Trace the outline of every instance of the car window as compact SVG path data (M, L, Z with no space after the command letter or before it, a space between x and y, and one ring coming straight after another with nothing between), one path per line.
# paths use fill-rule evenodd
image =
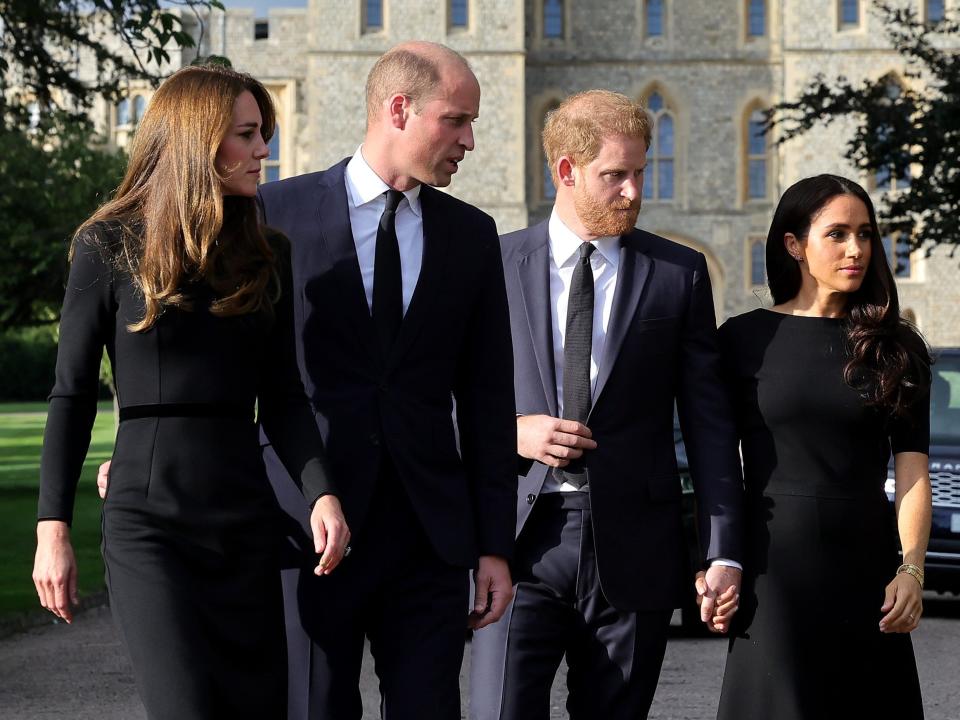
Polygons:
M939 357L934 365L931 390L931 445L953 445L960 446L960 354L943 355Z

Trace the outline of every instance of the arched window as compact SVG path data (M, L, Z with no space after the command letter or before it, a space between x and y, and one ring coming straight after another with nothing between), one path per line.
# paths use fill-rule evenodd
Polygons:
M134 107L133 122L136 124L141 120L145 110L146 104L146 98L142 95L138 95L134 97Z
M665 15L664 0L645 0L645 28L647 37L659 37L665 35Z
M564 35L564 9L562 0L543 0L543 36L546 38L562 38Z
M767 144L765 133L766 116L762 110L758 108L751 112L747 119L745 132L746 168L746 199L765 199L768 195L768 163Z
M123 98L118 103L116 107L116 124L119 126L128 125L130 122L130 104L128 98Z
M274 132L268 144L269 154L268 158L262 162L262 182L272 182L280 179L281 151L281 140L280 120L278 116Z
M910 165L905 163L900 171L897 167L898 163L892 163L877 169L874 174L874 189L881 192L892 192L901 191L909 187L911 178ZM880 101L884 106L891 107L896 103L903 93L903 88L896 74L889 74L884 78L885 86L885 97ZM893 128L886 124L881 124L876 127L876 133L878 140L883 141L889 138ZM909 160L909 153L904 149L905 160Z
M747 37L763 37L766 33L766 0L747 0Z
M675 120L672 112L661 94L655 91L649 97L646 104L648 110L654 121L654 130L651 146L648 150L647 170L645 174L643 194L645 199L672 200L675 196L675 160L676 153L675 130Z
M749 272L750 284L753 286L760 286L765 284L765 241L761 238L755 238L750 241L749 250Z

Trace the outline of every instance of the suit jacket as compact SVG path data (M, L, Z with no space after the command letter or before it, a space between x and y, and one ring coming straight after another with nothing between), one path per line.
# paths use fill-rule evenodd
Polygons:
M257 195L264 223L285 233L291 242L298 360L305 388L314 405L332 475L352 534L361 533L384 453L388 455L437 554L450 565L475 566L479 554L512 555L515 514L515 422L510 329L495 222L480 210L428 186L421 188L424 242L422 271L394 347L382 357L364 291L349 220L344 161L327 170L264 185ZM320 489L306 487L303 492L312 502ZM268 458L268 469L274 476L283 470ZM454 426L453 402L460 434L458 447ZM306 507L301 501L296 513L305 518Z
M681 519L681 492L673 435L673 414L676 401L694 482L701 547L706 558L739 559L742 479L733 418L719 374L715 319L709 278L703 254L638 229L621 237L619 274L588 423L598 447L585 455L600 583L610 604L623 611L673 608L693 579L687 575ZM501 237L514 347L517 413L558 415L550 306L548 222ZM516 532L520 534L545 480L548 466L521 459Z

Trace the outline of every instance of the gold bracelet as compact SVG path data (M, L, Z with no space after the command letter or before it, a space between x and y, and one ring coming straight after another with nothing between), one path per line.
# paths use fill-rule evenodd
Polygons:
M922 590L924 585L924 571L919 566L908 563L903 563L897 570L897 574L904 573L911 575L916 579Z

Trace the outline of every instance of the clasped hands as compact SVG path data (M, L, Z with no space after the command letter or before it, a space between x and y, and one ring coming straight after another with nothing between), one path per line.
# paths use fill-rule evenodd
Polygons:
M729 630L731 621L739 606L739 589L741 582L742 572L739 568L716 564L705 571L701 570L696 574L695 583L697 594L697 603L700 608L701 619L711 632L723 634Z
M557 468L565 467L570 461L581 457L585 451L598 447L589 428L581 422L540 415L521 415L517 417L518 443L518 455ZM707 570L699 572L696 577L697 599L703 621L712 632L723 633L728 631L731 620L739 605L739 588L741 580L741 571L737 568L721 565L714 565Z

